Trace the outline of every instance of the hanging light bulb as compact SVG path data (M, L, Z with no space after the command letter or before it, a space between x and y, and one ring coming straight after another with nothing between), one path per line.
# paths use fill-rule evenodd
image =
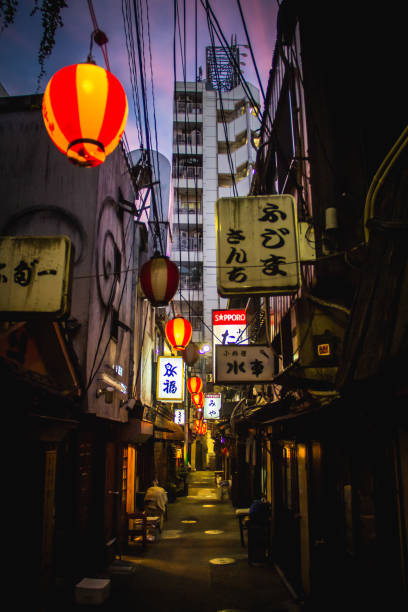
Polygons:
M192 327L190 322L180 316L178 316L168 321L165 327L165 331L167 339L172 348L178 350L185 350L190 341L192 333Z
M128 106L125 92L119 80L107 70L92 63L82 63L65 67L55 73L48 83L43 98L42 113L46 129L55 146L74 164L83 167L94 167L104 162L106 158L118 145L125 129L128 112Z

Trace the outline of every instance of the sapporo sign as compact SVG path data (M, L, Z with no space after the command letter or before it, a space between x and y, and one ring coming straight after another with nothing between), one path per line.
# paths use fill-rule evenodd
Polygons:
M217 288L221 296L226 297L237 294L252 295L280 295L297 293L301 282L296 208L293 196L287 195L241 197L220 198L215 202L216 222L217 273Z
M15 320L28 320L35 317L46 316L50 319L58 319L68 314L70 306L70 278L72 255L71 241L66 235L37 237L33 236L4 236L0 238L0 318Z
M243 346L239 345L216 345L216 383L242 384L271 382L274 377L274 352L272 348L264 345L256 345L252 344Z

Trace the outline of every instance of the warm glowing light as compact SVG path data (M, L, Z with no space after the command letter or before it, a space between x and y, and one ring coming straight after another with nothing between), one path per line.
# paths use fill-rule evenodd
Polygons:
M204 405L205 400L204 395L202 392L197 392L199 393L192 393L191 396L192 401L195 406L199 407L203 407Z
M195 377L190 377L187 382L187 387L189 391L191 394L195 394L201 392L203 387L203 382L201 378L197 376L193 376Z
M184 350L191 340L192 330L191 322L179 316L168 321L165 328L165 331L167 339L172 348L178 350Z
M104 162L106 158L119 144L125 128L128 112L128 106L125 92L119 80L112 74L103 68L90 63L85 63L65 67L55 73L48 83L43 98L42 112L46 129L55 146L74 164L83 167L94 167Z

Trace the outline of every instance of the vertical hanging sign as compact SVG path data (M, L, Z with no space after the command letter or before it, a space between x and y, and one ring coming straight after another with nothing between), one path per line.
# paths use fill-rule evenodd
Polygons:
M270 196L259 196L220 198L215 202L216 222L217 271L217 288L221 296L226 297L233 295L282 295L296 293L300 287L300 268L296 209L294 197L290 195L272 195Z
M161 401L178 402L182 402L184 399L184 362L182 357L167 357L161 356L158 358L157 377L157 400Z

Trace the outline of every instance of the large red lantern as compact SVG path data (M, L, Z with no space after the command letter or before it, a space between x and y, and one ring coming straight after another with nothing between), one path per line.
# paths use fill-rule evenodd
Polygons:
M166 325L165 330L166 336L168 341L173 348L177 350L184 350L190 341L192 333L192 327L190 322L182 317L178 316L168 321Z
M48 83L43 98L42 112L46 128L51 139L58 149L74 164L85 167L92 167L103 163L106 157L117 147L124 131L128 113L128 106L125 92L119 80L112 74L103 68L91 63L84 63L65 67L55 73Z
M190 377L187 382L187 387L189 391L191 394L198 393L202 390L203 386L203 382L201 378L197 376L193 376L195 377Z
M197 407L203 407L204 405L204 394L201 392L196 392L198 393L193 393L192 392L191 397L193 404Z
M153 306L166 306L170 302L177 290L179 282L179 273L177 265L166 256L162 256L159 252L156 252L151 259L142 266L140 276L140 283L144 293Z

